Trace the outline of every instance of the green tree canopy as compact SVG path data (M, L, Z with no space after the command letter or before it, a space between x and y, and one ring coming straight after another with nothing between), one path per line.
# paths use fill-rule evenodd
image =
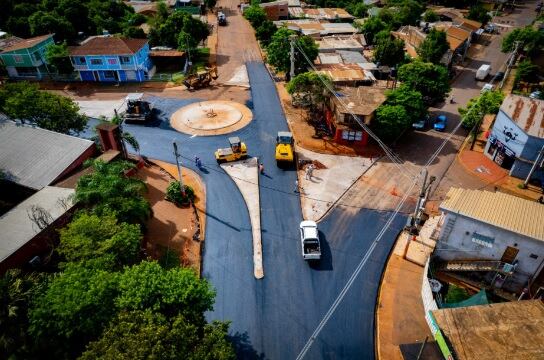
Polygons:
M84 130L88 119L78 113L79 109L78 105L69 98L49 93L44 91L40 91L37 85L23 82L5 84L0 90L0 109L11 118L34 124L42 128L66 134L78 133Z
M487 9L479 2L478 1L475 5L471 6L467 17L469 19L477 21L485 24L486 23L491 19L491 17L488 13Z
M62 17L56 16L56 14L42 11L37 11L31 15L28 19L32 35L35 36L51 33L55 33L55 40L66 40L72 43L75 39L76 32L72 24Z
M532 61L527 59L520 62L517 67L516 71L515 80L516 84L520 82L520 81L534 83L539 81L538 75L539 73L539 67L531 62Z
M78 215L68 226L60 231L60 244L57 250L69 263L76 263L86 266L93 266L100 265L102 269L120 270L123 266L136 263L139 258L139 251L142 238L142 234L138 225L123 223L119 223L112 214L106 214L99 216L82 212Z
M298 75L291 79L286 88L288 93L293 96L293 101L305 104L315 108L323 104L329 93L330 89L335 89L331 79L327 76L313 72L306 72Z
M285 28L280 28L272 37L271 41L267 48L267 61L278 70L285 72L288 76L290 69L290 41L289 37L294 34L294 32ZM311 63L317 58L318 52L318 47L313 39L308 36L298 36L295 41L295 75L305 72L310 65L307 61L306 56ZM299 48L303 51L306 57L300 52Z
M30 311L30 334L36 338L39 347L51 351L50 356L60 358L62 353L78 352L90 340L97 337L103 329L116 314L114 300L118 291L118 282L116 274L101 270L71 265L53 279L45 294L36 300L33 307Z
M430 63L425 63L418 60L401 66L398 71L398 79L411 89L418 91L422 94L425 102L429 105L439 101L443 101L451 89L447 69L443 66Z
M383 31L390 31L391 29L389 25L377 17L371 17L364 22L361 27L361 31L362 31L368 44L375 44L375 36L379 33Z
M444 55L449 49L449 45L445 31L440 31L433 28L427 35L425 39L416 50L418 54L420 59L424 62L428 62L436 64L439 64L441 60Z
M145 183L138 179L124 175L125 171L134 168L134 164L123 161L117 161L109 163L105 163L101 161L94 161L92 164L94 171L81 177L78 182L75 195L75 199L81 204L97 215L106 215L112 213L122 222L144 224L151 214L151 208L147 200L143 197L143 193L146 189Z
M535 29L531 26L528 26L524 28L516 28L511 32L507 34L505 38L503 38L501 50L505 53L513 51L516 47L516 43L519 42L520 46L520 50L525 52L528 56L533 56L539 53L542 49L544 45L544 33L543 33L537 29Z
M256 28L256 36L263 46L267 46L270 42L272 37L275 33L277 31L277 27L271 21L267 20L265 20L261 25Z
M429 23L435 22L439 20L439 16L431 9L427 9L429 10L426 10L423 16L423 20L426 22L431 22Z
M119 286L120 295L115 300L116 305L119 309L128 311L149 309L155 312L159 312L168 317L181 315L193 324L204 324L204 312L212 309L215 293L208 282L204 279L199 279L192 269L184 268L164 269L156 262L144 261L137 265L127 268L120 277Z
M258 5L252 5L244 10L244 16L250 23L254 28L258 27L267 20L266 11Z
M175 11L162 22L157 21L151 30L149 35L150 43L154 46L160 45L165 46L169 46L175 48L179 48L180 33L183 32L189 36L193 47L208 36L209 33L207 25L199 20L192 17L192 15L184 11Z
M504 98L504 95L499 91L486 91L478 97L471 99L468 103L466 108L460 108L458 109L465 127L472 128L481 121L484 115L489 114L497 114Z
M400 39L396 39L391 36L389 30L384 30L376 36L377 41L374 50L374 62L378 62L382 65L392 66L390 67L396 66L404 61L405 56L404 49L404 41Z
M415 90L413 90L404 84L394 90L387 92L387 99L384 105L390 105L394 106L399 105L403 107L406 111L410 124L414 122L423 118L427 113L427 106L426 106L421 93Z
M373 122L372 126L375 133L384 141L390 141L394 140L407 128L411 125L410 118L405 108L400 105L381 105L376 112L376 117Z
M71 74L74 70L73 66L69 57L69 53L67 47L67 43L65 42L57 45L53 44L49 45L46 50L45 57L48 64L57 72L61 74Z
M403 25L416 25L422 14L425 8L421 1L415 0L389 0L386 7L380 11L379 18L383 21L388 24L394 29L396 29Z
M346 8L346 9L349 13L357 18L362 18L367 17L368 11L370 7L363 2L351 2Z
M190 360L234 360L235 356L232 346L227 339L228 324L217 322L200 327L187 321L183 316L179 315L168 319L162 315L147 310L143 311L121 312L118 317L112 321L98 340L90 343L80 358L82 360L88 360L112 358L123 360L144 359L173 360L182 358Z

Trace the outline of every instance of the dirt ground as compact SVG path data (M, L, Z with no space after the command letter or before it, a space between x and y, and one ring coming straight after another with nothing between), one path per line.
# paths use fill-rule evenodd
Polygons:
M338 144L330 139L314 138L315 132L314 127L308 123L306 109L292 107L291 97L286 91L284 82L277 82L276 86L282 105L285 114L291 131L296 141L296 145L308 150L323 154L355 156L373 157L375 158L381 155L381 149L377 146L370 144L363 146L349 146Z
M168 251L174 251L179 257L180 263L184 266L193 268L200 274L201 254L201 242L199 218L197 213L193 207L178 207L164 198L168 184L175 179L164 169L156 165L152 165L140 169L137 174L138 178L146 182L148 190L145 196L152 206L153 216L148 223L144 238L148 255L155 259L160 259ZM194 185L198 180L192 180L196 195L201 199L203 191L200 187Z

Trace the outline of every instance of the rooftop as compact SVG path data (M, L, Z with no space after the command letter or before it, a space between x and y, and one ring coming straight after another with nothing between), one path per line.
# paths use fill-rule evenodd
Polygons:
M46 211L49 225L52 223L73 207L72 196L76 190L72 189L47 186L33 195L5 214L0 217L0 229L2 229L2 235L0 241L0 262L3 261L36 236L41 230L35 222L31 220L30 216L36 207L38 207Z
M320 19L328 20L343 19L354 19L354 17L345 10L341 8L319 8L315 9L309 8L305 8L304 12L307 18Z
M535 239L544 241L544 206L536 202L499 192L492 192L480 190L473 190L457 188L450 188L439 208L446 211L458 214L516 233Z
M364 47L361 41L361 37L357 36L357 37L352 36L348 37L339 37L336 36L332 37L324 37L317 41L316 42L319 48L319 52L324 52L338 50L350 50L363 51Z
M454 26L450 26L446 31L447 40L450 46L450 50L455 50L465 42L470 36L470 32Z
M510 94L506 97L501 106L500 109L525 132L529 135L540 138L544 138L544 100L537 99L533 99L523 96Z
M358 87L349 87L339 88L337 92L342 102L340 102L337 98L333 98L333 100L336 104L340 112L345 113L353 113L357 115L364 115L364 116L372 114L386 99L385 93L385 89L368 86L360 86Z
M12 47L14 45L19 42L24 41L23 39L15 36L5 36L4 34L4 37L0 38L0 52L4 50L6 48Z
M299 31L306 35L317 34L323 35L346 34L355 34L359 31L350 23L322 23L317 20L313 19L293 19L287 20L274 21L274 24L278 27L286 25L290 29L295 31Z
M279 1L274 1L266 3L263 3L259 4L259 6L264 8L265 7L280 6L284 6L282 5L288 6L288 1L286 0L277 0Z
M544 358L544 348L542 344L542 334L544 334L544 305L541 300L526 300L521 301L436 310L432 312L439 327L455 351L456 359L463 360L480 360L513 359L535 360Z
M16 41L12 43L6 47L2 49L2 52L7 52L30 48L52 37L54 35L52 34L46 34L48 35L44 35L31 38L27 39L21 39L21 41Z
M95 36L87 39L78 46L69 47L70 55L74 56L97 55L130 55L134 54L142 48L148 41L145 39L133 39L110 36Z
M0 125L0 167L9 180L26 187L39 190L55 181L66 169L88 149L96 145L91 141L26 125L21 125L9 120L1 120Z

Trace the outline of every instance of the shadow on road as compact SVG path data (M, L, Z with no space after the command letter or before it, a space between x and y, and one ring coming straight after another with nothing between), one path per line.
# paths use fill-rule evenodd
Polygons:
M241 229L230 224L230 223L220 219L217 217L213 215L208 212L204 213L211 218L234 230L238 232L241 232Z
M332 253L325 234L320 231L319 232L321 251L321 259L318 261L310 261L309 264L312 269L320 271L332 271L333 269Z
M237 355L237 359L252 360L256 360L265 359L264 353L258 353L252 346L248 336L247 332L242 333L236 332L234 335L229 337L229 339L232 343L234 347L236 355Z

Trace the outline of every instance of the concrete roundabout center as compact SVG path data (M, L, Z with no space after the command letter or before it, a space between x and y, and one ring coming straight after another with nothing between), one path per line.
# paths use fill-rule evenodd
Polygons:
M194 134L202 136L227 134L245 127L253 118L251 110L238 102L217 100L215 101L204 101L190 104L179 109L171 116L170 122L172 127L178 131L189 134Z

